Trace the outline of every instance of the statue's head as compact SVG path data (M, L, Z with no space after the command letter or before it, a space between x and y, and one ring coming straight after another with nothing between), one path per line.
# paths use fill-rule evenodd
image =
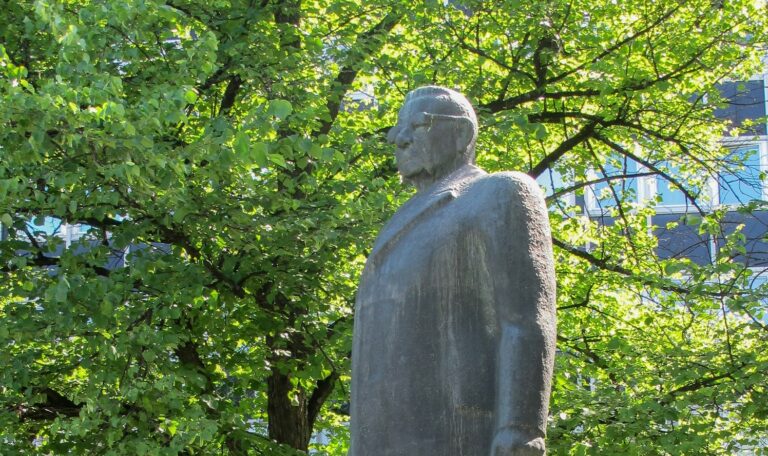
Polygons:
M404 182L412 184L421 190L464 165L474 163L475 155L474 151L478 127L475 113L470 103L462 94L446 88L434 86L425 86L411 91L406 97L404 104L399 113L397 125L390 130L387 137L388 141L396 145L396 160L398 169Z

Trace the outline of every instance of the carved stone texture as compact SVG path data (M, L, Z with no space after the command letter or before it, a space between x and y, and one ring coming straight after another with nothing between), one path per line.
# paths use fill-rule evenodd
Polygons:
M428 86L410 92L388 139L396 144L396 161L403 180L416 186L419 192L401 207L381 231L366 264L357 295L352 366L351 456L415 456L544 455L544 441L556 340L555 285L549 223L542 193L533 179L515 172L488 174L473 165L477 123L473 109L464 96L446 88Z

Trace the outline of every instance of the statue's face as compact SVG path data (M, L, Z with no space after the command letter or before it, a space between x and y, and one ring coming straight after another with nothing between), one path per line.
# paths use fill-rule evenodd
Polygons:
M405 181L412 181L421 177L440 178L439 173L446 163L455 161L457 154L455 136L456 120L448 113L444 114L440 111L447 111L451 108L444 102L426 97L412 100L405 104L399 113L397 125L391 129L388 135L388 140L396 145L396 162L399 172Z

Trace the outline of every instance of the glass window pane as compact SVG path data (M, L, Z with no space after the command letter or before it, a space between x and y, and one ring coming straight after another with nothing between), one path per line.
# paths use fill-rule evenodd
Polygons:
M536 178L537 183L544 188L546 196L550 196L565 186L564 180L560 174L552 169L548 169L543 173Z
M656 181L656 187L657 193L661 198L660 205L686 205L686 198L682 191L681 191L664 178L660 176L657 176ZM680 176L679 166L666 163L659 164L659 168L663 170L670 176Z
M758 296L759 305L755 316L759 319L761 319L764 323L768 324L768 300L763 296ZM768 282L768 272L764 271L759 274L751 278L749 285L751 289L756 290L760 288L765 286Z
M764 80L751 80L749 81L736 81L726 82L718 86L719 91L726 101L724 105L714 111L715 116L722 119L730 120L736 127L746 127L742 135L766 135L766 126L765 122L750 123L750 121L763 118L766 113Z
M617 197L621 202L632 202L637 201L638 185L638 178L634 177L619 177L622 176L633 175L637 173L638 169L637 163L624 157L609 159L603 166L606 175L603 175L601 171L597 171L597 179L615 177L608 181L598 183L592 187L595 199L595 205L598 207L608 207L615 206Z
M720 204L744 204L750 201L762 199L762 184L760 178L760 159L759 148L756 144L735 149L726 157L726 162L730 164L730 169L722 171L718 178L719 198Z
M52 235L61 232L62 223L59 219L51 217L38 217L28 222L27 226L32 233L41 232L46 235Z

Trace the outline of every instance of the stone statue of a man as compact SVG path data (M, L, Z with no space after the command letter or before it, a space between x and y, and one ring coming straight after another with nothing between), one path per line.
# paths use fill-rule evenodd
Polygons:
M388 137L396 146L396 163L404 182L414 184L419 192L403 205L380 233L368 259L357 295L352 366L351 456L424 456L541 455L545 453L545 432L556 338L555 285L548 217L541 190L529 176L513 172L488 174L473 165L478 124L468 99L455 91L430 85L410 92Z

